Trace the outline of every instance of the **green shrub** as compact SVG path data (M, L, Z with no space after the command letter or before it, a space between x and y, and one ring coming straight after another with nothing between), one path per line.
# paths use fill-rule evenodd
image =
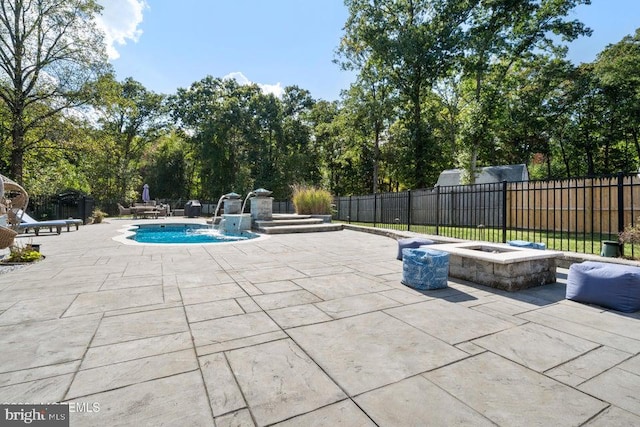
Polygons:
M102 222L104 218L108 216L105 212L99 209L95 209L92 214L91 218L91 222L95 224L101 223Z
M635 223L637 224L633 226L629 225L625 228L623 232L619 233L619 241L622 243L627 243L636 244L640 243L640 223ZM640 221L640 218L637 219Z
M331 214L333 198L329 191L313 187L309 187L302 185L292 185L293 192L292 199L297 214L304 215L308 215L312 214L317 215L327 215Z
M6 260L6 261L11 262L25 263L32 262L39 260L42 256L40 252L36 250L29 244L23 246L17 245L10 247L10 253Z

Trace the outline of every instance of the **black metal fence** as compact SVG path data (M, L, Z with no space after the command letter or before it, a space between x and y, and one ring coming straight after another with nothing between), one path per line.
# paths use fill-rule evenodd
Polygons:
M619 233L627 226L635 224L640 213L640 180L636 174L619 174L615 176L546 181L505 182L459 186L446 186L392 193L382 193L358 196L342 196L335 199L335 219L351 223L362 223L376 227L416 232L472 240L503 242L516 239L542 242L551 249L588 253L600 253L603 241L617 241ZM635 256L637 249L627 244L627 255Z
M294 214L295 212L295 208L292 201L286 200L288 201L274 201L273 204L273 213L276 214Z
M82 219L85 224L95 209L95 202L92 197L76 192L68 192L57 195L41 196L30 197L28 206L26 210L33 218L41 221L46 220L64 219L71 218Z
M295 211L292 201L273 201L273 213L280 213L285 214L294 213ZM198 200L201 205L201 215L206 216L212 216L217 206L217 201L209 200ZM158 199L157 202L169 205L172 212L178 209L184 209L188 199ZM118 201L103 202L100 204L109 216L119 216ZM245 206L245 212L248 212L250 208L250 200L247 200ZM128 208L129 204L125 203ZM220 207L222 210L223 204Z

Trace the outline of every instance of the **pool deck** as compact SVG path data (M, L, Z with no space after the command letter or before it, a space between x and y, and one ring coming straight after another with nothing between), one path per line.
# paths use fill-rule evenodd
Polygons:
M397 243L388 237L348 230L333 232L270 236L263 240L231 244L164 246L125 245L112 239L131 220L107 219L107 223L85 226L76 231L17 239L41 244L46 260L0 275L0 402L71 402L71 426L225 426L278 425L285 426L544 425L572 426L640 425L640 313L623 314L564 300L566 269L559 269L557 283L513 293L451 279L447 289L417 292L401 284L402 263L396 260Z

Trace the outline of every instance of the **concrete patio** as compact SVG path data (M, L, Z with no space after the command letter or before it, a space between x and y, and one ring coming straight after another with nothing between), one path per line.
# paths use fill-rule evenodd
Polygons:
M123 245L112 239L129 220L110 219L108 223L80 227L78 231L34 237L33 242L42 244L45 261L0 275L0 402L71 402L71 426L247 426L256 425L307 426L537 425L578 426L640 425L640 313L627 315L564 300L566 270L559 269L558 283L511 293L452 279L447 289L420 293L400 284L402 263L396 259L397 242L387 237L354 231L270 236L263 240L234 244L176 246Z

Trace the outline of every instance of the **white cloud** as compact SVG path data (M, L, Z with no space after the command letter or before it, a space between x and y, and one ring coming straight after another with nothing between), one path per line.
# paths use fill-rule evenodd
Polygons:
M130 40L136 43L142 34L142 30L138 28L143 19L143 12L148 6L145 0L97 0L103 7L101 16L98 16L96 20L97 25L105 34L105 39L107 46L107 52L110 60L116 59L120 56L115 45L124 45Z
M222 77L223 80L236 80L237 83L241 85L248 85L253 83L241 72L232 72Z
M258 83L258 85L262 90L263 92L268 94L272 94L279 98L283 95L284 91L284 88L282 87L280 82L277 83L273 85L267 84L262 84Z
M277 97L281 97L284 93L284 89L279 81L278 83L274 84L268 84L256 83L263 93L268 94L272 94ZM223 77L222 79L231 79L236 80L237 83L241 85L248 85L253 83L241 72L231 72Z

